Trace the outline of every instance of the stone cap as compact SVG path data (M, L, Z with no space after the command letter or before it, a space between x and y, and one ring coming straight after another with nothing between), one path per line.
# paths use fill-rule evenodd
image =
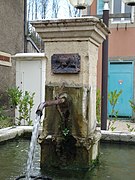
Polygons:
M39 59L37 60L41 59L39 60L46 59L46 57L45 53L18 53L14 55L12 55L12 59L19 60L17 59L22 60L24 60L25 62L26 59L31 60L35 60Z
M103 130L101 130L102 135L101 139L102 141L111 142L119 142L130 143L134 143L135 145L135 132L125 132L119 131L115 132Z
M48 42L65 41L79 41L77 40L84 41L89 40L99 46L109 33L110 32L108 28L100 19L96 17L91 16L89 17L82 17L66 19L61 19L43 20L31 21L31 23L35 28L37 32L40 35L44 42Z

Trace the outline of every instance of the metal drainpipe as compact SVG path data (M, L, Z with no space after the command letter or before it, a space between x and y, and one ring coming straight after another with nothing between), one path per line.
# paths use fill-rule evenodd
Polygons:
M28 32L27 25L27 0L24 0L24 53L28 52L27 51L27 30Z
M107 128L107 111L108 97L107 99L108 93L108 36L107 36L105 41L103 42L102 49L102 84L101 101L101 130L106 130ZM108 1L104 0L104 4L103 17L103 21L106 25L108 28L109 22L109 4L108 6L109 0Z

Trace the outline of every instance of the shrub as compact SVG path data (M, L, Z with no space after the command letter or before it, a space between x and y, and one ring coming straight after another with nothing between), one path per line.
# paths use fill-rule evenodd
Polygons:
M31 111L34 104L34 97L35 93L30 94L30 92L26 91L23 93L21 89L20 91L18 87L14 87L16 88L11 88L6 92L8 92L9 100L11 106L15 107L15 108L19 113L18 117L16 118L17 120L17 125L21 125L24 120L24 126L26 121L27 123L27 125L32 125L31 115Z

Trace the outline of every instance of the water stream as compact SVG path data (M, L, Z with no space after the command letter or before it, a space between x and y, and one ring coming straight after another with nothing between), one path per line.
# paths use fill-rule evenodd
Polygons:
M32 133L30 145L30 149L28 155L27 165L26 176L26 180L30 180L32 178L30 178L32 166L33 166L33 160L35 152L35 150L37 142L38 135L39 131L40 121L40 116L38 115L37 114L35 119Z

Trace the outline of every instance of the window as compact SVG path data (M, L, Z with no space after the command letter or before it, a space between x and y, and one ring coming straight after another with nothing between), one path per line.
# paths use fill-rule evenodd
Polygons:
M125 13L131 13L131 6L127 6L125 3L124 4L122 0L112 0L111 6L112 8L111 7L111 12L112 14ZM130 22L130 18L115 18L111 21L113 22L117 22L116 23L120 22L121 23L127 21L125 22Z
M103 14L103 10L104 4L103 0L97 0L97 15L99 15Z
M129 13L134 12L131 10L131 6L127 6L125 3L124 4L122 0L110 0L109 6L110 8L110 14L116 14L125 13ZM97 0L97 15L99 15L103 14L103 10L104 4L103 0ZM115 23L130 22L130 18L116 18L112 19L112 22Z

